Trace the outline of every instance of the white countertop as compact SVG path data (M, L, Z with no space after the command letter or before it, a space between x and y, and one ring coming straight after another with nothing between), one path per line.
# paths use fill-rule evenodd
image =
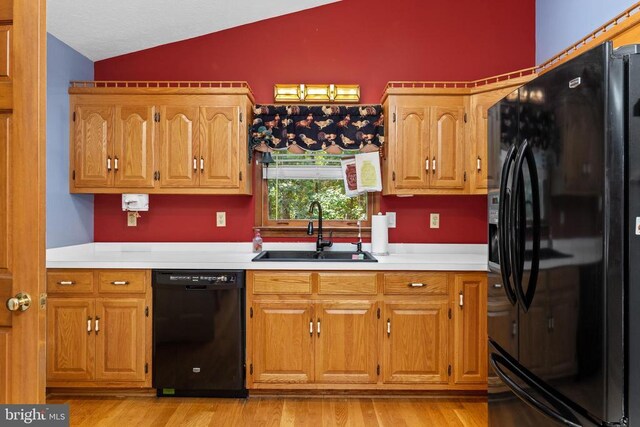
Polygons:
M251 243L90 243L51 249L47 250L47 268L113 268L136 269L207 269L211 270L226 269L261 270L423 270L460 271L487 271L487 244L389 244L390 255L384 256L375 255L378 263L366 262L252 262L251 260L256 254L251 252ZM316 243L286 243L264 243L263 250L314 250ZM354 250L350 243L336 243L333 247L325 250ZM363 244L363 250L370 250L370 244Z

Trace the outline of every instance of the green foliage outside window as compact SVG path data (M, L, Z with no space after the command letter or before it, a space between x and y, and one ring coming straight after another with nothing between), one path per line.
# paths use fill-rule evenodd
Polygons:
M346 197L342 180L316 180L306 179L302 180L286 179L269 180L268 184L269 198L269 219L277 220L284 219L309 219L309 204L316 199L321 204L323 212L323 220L358 220L367 218L367 195L363 194L355 197ZM314 212L314 218L318 213Z

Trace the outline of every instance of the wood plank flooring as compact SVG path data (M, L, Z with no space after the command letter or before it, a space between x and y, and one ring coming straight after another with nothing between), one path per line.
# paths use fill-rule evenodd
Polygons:
M380 426L401 427L424 426L437 427L444 426L485 427L487 423L487 403L480 399L455 398L451 399L419 398L358 398L326 397L300 398L253 397L246 399L124 397L55 397L48 398L47 403L69 403L71 426L235 426Z

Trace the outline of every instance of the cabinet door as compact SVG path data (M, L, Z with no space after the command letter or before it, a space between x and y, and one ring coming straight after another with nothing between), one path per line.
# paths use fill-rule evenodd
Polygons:
M114 178L116 187L133 187L152 188L154 184L153 176L154 168L153 143L154 135L154 128L153 123L155 107L143 106L122 106L116 108L116 134L114 152Z
M303 301L297 302L253 303L254 308L252 345L253 351L254 383L308 383L313 381L313 335L315 331L315 326L312 305L308 302Z
M75 187L113 187L113 160L112 156L113 144L114 106L94 106L76 105L75 110L75 148Z
M423 107L397 106L397 113L395 155L395 187L399 189L427 189L429 184L429 135L427 128L429 117L429 108Z
M385 383L437 383L446 384L448 380L448 301L444 299L435 299L431 302L425 303L385 303L384 361L383 366Z
M464 126L463 121L464 107L432 107L430 120L431 140L430 150L432 163L431 170L430 188L464 189ZM435 166L433 163L435 158Z
M315 381L322 383L375 383L377 379L377 330L378 320L376 316L377 303L368 301L337 301L320 303L316 310L316 360Z
M454 316L454 363L453 368L454 382L458 384L475 383L485 383L487 372L487 281L486 274L478 273L470 274L456 274L455 279L455 293L457 300Z
M113 299L97 299L96 304L96 322L94 327L96 336L96 379L114 381L144 381L145 377L144 367L145 363L146 338L145 333L145 304L144 299L128 298L115 298Z
M197 136L198 130L198 107L190 106L162 106L160 113L161 117L160 126L160 187L194 187L198 186L199 170L199 149Z
M67 380L71 381L90 380L94 379L95 357L95 349L94 320L93 316L95 304L93 298L67 298L63 299L49 298L47 302L47 380Z
M488 110L486 106L482 105L477 105L475 113L475 150L473 153L473 158L470 163L476 169L475 180L475 189L487 189L488 187L489 179L493 183L495 183L495 177L488 178L488 169L489 159L487 158L488 154Z
M225 107L201 107L199 120L200 132L200 156L202 160L200 172L200 187L228 188L239 188L239 142L238 133L239 107L235 106Z

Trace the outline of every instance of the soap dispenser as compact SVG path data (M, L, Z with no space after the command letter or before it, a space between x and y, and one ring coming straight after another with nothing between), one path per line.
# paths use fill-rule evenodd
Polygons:
M262 251L263 241L263 240L260 233L260 229L256 229L255 231L255 235L252 242L253 242L252 246L253 250L254 253L258 253Z

